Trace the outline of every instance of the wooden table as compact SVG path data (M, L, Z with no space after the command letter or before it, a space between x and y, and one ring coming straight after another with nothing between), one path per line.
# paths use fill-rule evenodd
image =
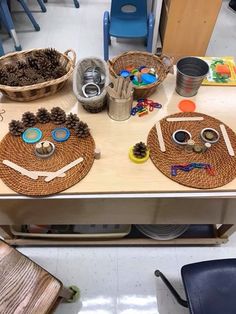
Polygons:
M201 224L222 225L218 230L214 227L215 232L213 236L194 239L178 239L167 243L198 244L212 244L225 242L227 238L234 230L234 223L236 223L236 179L223 187L212 190L198 190L182 186L169 179L157 170L150 159L145 163L140 165L131 162L128 157L128 151L130 146L140 141L146 142L148 132L155 122L163 117L178 111L177 104L183 98L175 93L175 75L169 75L152 98L164 105L161 110L157 110L142 118L135 116L124 122L117 122L110 119L105 111L98 114L90 114L83 110L77 103L72 91L71 82L54 96L28 103L15 103L2 96L0 109L5 109L4 119L0 124L0 138L2 138L8 130L8 124L11 119L18 119L27 109L35 113L40 106L45 106L49 109L55 106L60 106L65 109L67 113L71 111L78 114L80 118L88 123L97 146L101 148L102 156L101 160L96 160L89 174L80 182L64 192L54 196L45 198L31 198L15 194L0 179L0 217L1 225L33 224ZM235 119L236 111L235 97L236 91L235 87L201 87L197 95L193 99L197 105L197 111L211 115L219 119L236 131ZM164 243L147 239L123 239L112 242L97 242L97 244L131 244L154 245ZM32 244L31 240L12 239L7 227L2 227L1 232L12 244ZM65 241L39 241L38 245L49 244L65 245ZM94 245L94 242L86 242L86 245ZM83 242L72 242L83 246Z

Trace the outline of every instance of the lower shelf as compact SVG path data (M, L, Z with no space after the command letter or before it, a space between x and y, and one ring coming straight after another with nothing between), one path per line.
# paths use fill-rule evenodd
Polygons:
M80 247L104 246L108 247L115 246L138 246L142 247L161 246L167 246L172 245L176 246L180 245L219 245L227 242L229 237L218 237L217 234L215 225L191 225L187 232L177 239L165 241L161 240L154 240L146 237L141 233L133 226L132 229L128 236L124 238L120 239L105 239L82 240L66 238L56 239L51 238L43 239L15 237L9 239L5 239L6 242L12 245L17 246L82 246Z

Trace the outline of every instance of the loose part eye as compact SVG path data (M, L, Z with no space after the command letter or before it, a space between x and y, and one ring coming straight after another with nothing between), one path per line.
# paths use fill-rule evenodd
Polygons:
M206 128L202 129L202 130L200 134L201 138L204 142L207 142L213 144L218 142L220 137L220 135L218 131L212 128Z
M177 130L172 134L172 138L175 143L179 145L186 145L187 143L192 137L191 133L186 130L180 129L178 130Z
M41 140L42 136L43 135L41 130L38 128L29 128L25 130L22 136L23 141L26 143L32 144L37 142Z
M58 142L62 142L67 141L70 136L70 132L69 129L65 128L55 128L52 132L52 136L55 141Z

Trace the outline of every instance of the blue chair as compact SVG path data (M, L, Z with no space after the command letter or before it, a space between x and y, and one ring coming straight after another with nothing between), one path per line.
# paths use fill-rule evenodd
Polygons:
M8 2L7 0L0 0L0 16L2 21L13 40L14 41L15 49L16 50L18 51L22 49L17 36L14 24L12 18L11 13L9 9ZM39 32L40 28L33 16L26 3L25 0L17 0L21 5L29 18L34 27L37 32L38 30Z
M78 8L80 7L79 1L77 0L73 0L74 2L75 7ZM47 0L43 0L45 4L46 3L49 2Z
M38 3L42 11L42 12L46 12L47 10L45 5L43 1L44 0L37 0Z
M1 38L0 39L0 56L3 56L4 55L4 51Z
M109 45L111 42L111 37L122 38L146 38L147 42L147 51L152 52L153 31L154 27L154 16L151 12L148 17L147 10L147 0L113 0L111 5L111 9L110 16L108 11L104 12L103 22L104 42L104 59L107 61L109 58Z
M178 303L185 307L189 308L190 314L236 314L236 259L223 259L221 260L215 260L196 263L183 266L181 270L181 273L187 299L187 301L183 300L176 291L165 276L158 270L155 271L155 275L161 278L175 298Z

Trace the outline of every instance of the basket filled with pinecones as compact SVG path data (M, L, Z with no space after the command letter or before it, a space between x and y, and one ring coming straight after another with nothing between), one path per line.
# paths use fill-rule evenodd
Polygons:
M45 49L34 49L8 54L0 58L0 91L9 98L16 101L30 101L54 94L62 88L71 75L74 69L76 56L75 52L72 50L68 50L63 54L52 48L47 48ZM68 57L70 52L72 54L72 58Z

